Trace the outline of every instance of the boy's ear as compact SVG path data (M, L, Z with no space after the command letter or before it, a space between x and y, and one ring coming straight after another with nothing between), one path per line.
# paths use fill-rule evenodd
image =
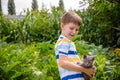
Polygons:
M63 29L64 28L64 24L62 22L61 24L61 29Z

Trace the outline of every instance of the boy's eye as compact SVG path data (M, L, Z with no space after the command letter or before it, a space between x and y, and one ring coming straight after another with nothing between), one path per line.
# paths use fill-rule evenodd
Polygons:
M73 30L78 31L80 29L76 29L72 27L70 27L70 30Z
M75 29L71 27L70 29L72 30Z

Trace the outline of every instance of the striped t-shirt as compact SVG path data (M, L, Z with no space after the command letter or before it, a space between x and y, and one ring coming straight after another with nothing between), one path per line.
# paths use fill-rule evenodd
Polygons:
M59 61L59 55L63 55L67 56L67 60L70 62L75 64L80 61L80 59L76 51L76 49L74 43L70 40L62 35L60 35L59 38L56 43L55 48L56 58L57 62L60 75L61 79L62 80L84 80L83 75L81 72L77 72L68 70L63 68L59 66L58 59Z

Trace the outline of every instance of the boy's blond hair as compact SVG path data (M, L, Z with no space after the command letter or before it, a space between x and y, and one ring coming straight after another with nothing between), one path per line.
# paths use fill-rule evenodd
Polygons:
M62 17L61 23L62 22L64 24L73 23L79 26L83 25L82 24L82 20L80 16L79 16L74 12L66 12Z

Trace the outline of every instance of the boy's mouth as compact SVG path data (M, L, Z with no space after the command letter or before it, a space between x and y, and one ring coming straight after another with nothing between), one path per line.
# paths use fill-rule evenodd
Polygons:
M70 34L71 37L73 37L75 36Z

